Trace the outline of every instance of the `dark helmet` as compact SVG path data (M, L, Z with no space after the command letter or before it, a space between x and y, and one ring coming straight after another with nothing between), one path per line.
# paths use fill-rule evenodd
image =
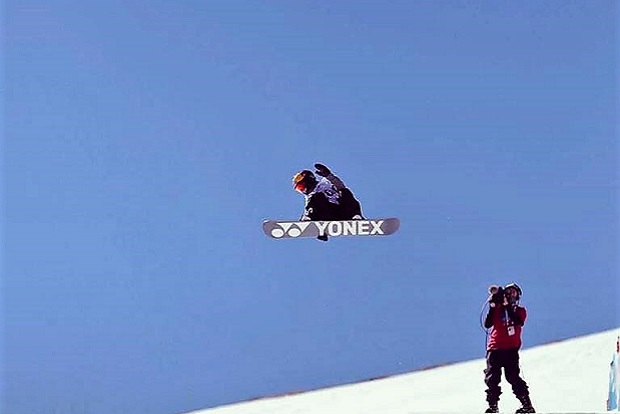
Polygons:
M519 300L520 299L522 295L522 291L520 287L515 283L509 283L511 284L507 284L504 288L504 292L505 291L512 288L513 290L514 288L517 292L517 300Z
M307 194L311 192L316 186L317 180L313 172L309 170L303 170L293 176L293 188L297 191L303 194Z

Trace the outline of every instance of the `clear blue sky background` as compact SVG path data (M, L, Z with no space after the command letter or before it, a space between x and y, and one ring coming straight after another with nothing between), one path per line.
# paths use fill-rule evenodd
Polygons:
M485 338L478 319L489 283L520 283L530 315L524 334L525 347L618 326L618 258L617 3L613 1L320 1L8 0L3 5L3 265L2 288L4 413L172 414L261 396L355 381L484 355ZM304 200L290 188L291 175L317 161L325 162L355 191L368 217L399 216L402 229L392 237L315 240L271 240L261 232L263 218L299 218Z

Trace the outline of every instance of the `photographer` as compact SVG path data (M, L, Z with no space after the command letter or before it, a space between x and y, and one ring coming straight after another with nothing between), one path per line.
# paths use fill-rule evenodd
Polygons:
M518 304L522 293L521 287L513 283L507 285L503 288L498 286L490 286L489 309L483 326L490 331L487 345L485 378L488 407L486 413L498 413L498 403L501 392L500 384L502 367L504 369L506 380L511 384L513 392L523 406L515 412L520 413L534 413L535 411L530 400L528 386L520 376L519 357L519 350L522 344L521 332L527 316L526 309Z

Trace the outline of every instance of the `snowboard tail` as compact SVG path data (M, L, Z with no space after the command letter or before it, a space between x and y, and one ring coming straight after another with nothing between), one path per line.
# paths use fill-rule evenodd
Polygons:
M398 218L382 218L381 219L330 221L287 221L265 220L263 223L263 232L269 237L277 239L294 238L315 238L319 236L339 237L340 236L385 236L390 235L396 232L401 224Z

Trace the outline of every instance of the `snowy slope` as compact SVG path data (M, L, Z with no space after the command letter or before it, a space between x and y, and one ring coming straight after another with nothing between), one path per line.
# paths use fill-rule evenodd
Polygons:
M291 395L279 396L197 411L191 414L319 414L328 413L351 414L410 414L424 412L483 412L486 407L483 379L484 358L467 362L370 381L352 384ZM620 332L620 328L612 330L523 350L521 354L522 375L530 387L532 401L538 412L583 412L605 412L610 361L615 350L616 339ZM513 412L519 405L506 382L502 380L503 393L500 402L500 412Z

